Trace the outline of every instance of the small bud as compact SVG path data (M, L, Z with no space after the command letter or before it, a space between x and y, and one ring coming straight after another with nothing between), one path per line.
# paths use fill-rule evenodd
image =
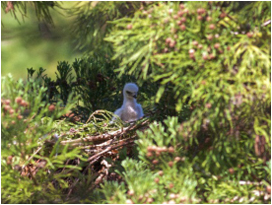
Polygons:
M144 197L142 196L144 195L140 195L138 199L140 201L142 201Z
M253 33L252 32L248 32L247 35L249 38L253 37Z
M128 30L132 29L133 25L132 27L132 24L128 24L127 27Z
M176 21L178 19L178 15L174 15L173 17Z
M183 11L178 11L177 15L179 16L177 17L182 17L184 13Z
M21 106L26 107L30 104L29 103L23 100L22 100L20 104Z
M163 171L161 170L157 173L161 176L163 176Z
M195 50L194 49L190 49L188 53L190 54L194 54L195 52Z
M231 49L229 45L227 48L228 51Z
M174 200L170 200L169 202L168 200L168 204L176 204Z
M10 124L13 124L14 126L15 122L14 120L10 122L12 123Z
M19 104L21 103L22 99L21 97L16 97L15 100L16 103Z
M149 13L148 18L152 18L152 15L150 14Z
M10 105L10 100L8 99L6 100L5 101L5 105Z
M223 12L220 14L220 18L224 18L228 15L227 14Z
M215 55L214 54L210 54L209 56L209 60L210 58L211 60L215 58Z
M175 150L172 146L168 148L168 152L173 153L175 152Z
M230 174L234 174L235 170L232 168L231 168L228 170Z
M210 22L212 19L209 15L207 18L206 16L206 21Z
M5 111L7 111L11 109L12 108L8 105L5 105L4 108Z
M204 18L200 15L198 15L197 17L197 21L198 19L199 21L203 19Z
M181 4L179 5L180 9L184 9L185 7L185 5L183 4Z
M22 115L18 115L17 118L19 120L20 120L24 117Z
M154 146L149 146L147 147L147 151L151 152L152 151L156 151L157 147L153 145Z
M161 148L162 153L163 152L167 152L168 151L167 146L166 148L165 146Z
M129 190L127 193L128 195L133 196L134 195L134 191L133 190Z
M197 47L198 43L197 41L193 41L192 43L195 47L196 45Z
M153 156L152 152L148 152L146 155L148 158Z
M169 195L170 199L174 199L177 198L176 195L177 194L172 193Z
M195 55L193 54L189 54L189 57L194 60L195 60Z
M214 30L215 29L215 25L214 24L210 24L209 27L209 29Z
M9 113L11 116L14 112L14 110L12 109L11 110L10 108Z
M167 53L169 51L167 47L166 48L165 47L163 51L165 52L163 53Z
M206 12L204 8L199 8L198 10L197 8L197 13L200 14L204 14Z
M208 59L208 55L205 53L203 53L202 57L205 61L206 60Z
M132 200L131 199L127 199L126 202L126 204L134 204Z
M216 43L214 46L215 49L219 49L220 45L219 43Z
M219 38L219 34L215 34L215 38Z
M168 44L172 41L172 38L168 37L169 38L165 39L165 43Z
M204 106L209 109L212 107L211 103L208 103Z
M176 44L176 42L175 41L171 41L169 45L170 48L174 48Z
M155 165L159 163L160 162L156 159L155 159L151 162Z
M187 19L185 18L187 17L182 17L180 21L183 23L185 23Z
M157 152L160 152L158 153L162 152L163 148L162 150L162 147L157 147Z
M55 109L55 105L51 104L48 108L50 112L53 112Z
M159 183L159 178L156 178L154 179L155 183Z
M20 103L21 106L24 106L25 105L25 101L23 99Z
M169 187L171 190L174 186L174 184L172 183L171 184L170 182Z
M266 188L267 191L270 195L271 193L271 186L269 184Z
M182 23L179 19L176 23L180 26L181 24L182 26Z
M172 167L174 163L172 162L174 161L170 161L169 163L168 161L168 166L171 167Z
M168 12L170 14L174 13L173 12L173 9L169 9Z
M7 163L9 166L12 162L12 158L14 158L12 156L8 156L7 159Z
M175 160L177 162L181 161L181 158L179 157L175 157L174 161Z
M202 43L201 45L200 43L198 46L198 49L202 49L203 47Z
M147 201L147 203L153 203L154 201L154 199L152 198L148 198Z
M213 39L213 35L211 34L207 36L208 41L209 40L212 40Z
M181 26L180 24L180 28L182 31L186 30L186 27L183 23Z

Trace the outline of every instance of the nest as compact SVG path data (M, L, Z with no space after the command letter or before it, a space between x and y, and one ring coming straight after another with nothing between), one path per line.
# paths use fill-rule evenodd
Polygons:
M41 149L47 150L50 154L54 149L57 150L67 146L69 150L76 148L82 150L83 155L88 156L87 161L83 167L81 173L87 175L90 170L94 179L93 188L99 186L104 179L109 180L120 181L121 177L113 171L110 171L112 164L107 161L106 158L111 158L112 163L113 162L119 159L119 151L125 147L126 147L127 156L132 156L132 149L135 144L135 140L137 137L137 131L143 131L149 127L150 122L148 118L142 118L141 120L132 122L125 124L118 120L114 125L107 123L113 116L105 111L95 111L89 118L86 123L81 126L77 127L78 129L71 127L69 131L60 133L56 138L51 132L51 137L43 142L42 146L37 149L32 156L34 158L29 158L28 162L35 160L35 163L26 163L26 166L16 168L22 175L31 178L35 183L35 176L38 170L43 169L46 164L46 160L36 159L35 157ZM67 194L68 198L80 180L80 178L72 178L68 179L70 185ZM97 129L101 132L89 133L84 132L84 138L81 134L88 125L97 126ZM76 158L76 159L67 160L64 165L80 165L80 159ZM65 166L57 171L57 173L65 171ZM58 150L55 154L58 155ZM55 184L56 188L59 185ZM102 130L98 128L103 128Z

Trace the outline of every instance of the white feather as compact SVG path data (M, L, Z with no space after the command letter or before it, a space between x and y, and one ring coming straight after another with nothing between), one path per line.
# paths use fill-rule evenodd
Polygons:
M114 113L116 115L120 117L121 119L122 120L128 122L137 120L144 116L143 110L141 105L137 103L136 99L138 91L138 87L136 84L132 83L128 83L124 86L123 93L124 99L121 108L117 109ZM115 116L114 118L111 120L115 120Z

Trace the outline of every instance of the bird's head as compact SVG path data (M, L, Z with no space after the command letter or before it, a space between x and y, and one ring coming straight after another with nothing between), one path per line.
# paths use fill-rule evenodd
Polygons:
M138 88L138 86L134 83L127 83L124 87L123 91L124 97L124 98L129 99L137 98Z

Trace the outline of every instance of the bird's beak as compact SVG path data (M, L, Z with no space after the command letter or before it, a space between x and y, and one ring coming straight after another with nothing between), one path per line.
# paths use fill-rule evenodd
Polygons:
M132 96L134 97L132 98L135 98L136 100L137 96L136 94Z

